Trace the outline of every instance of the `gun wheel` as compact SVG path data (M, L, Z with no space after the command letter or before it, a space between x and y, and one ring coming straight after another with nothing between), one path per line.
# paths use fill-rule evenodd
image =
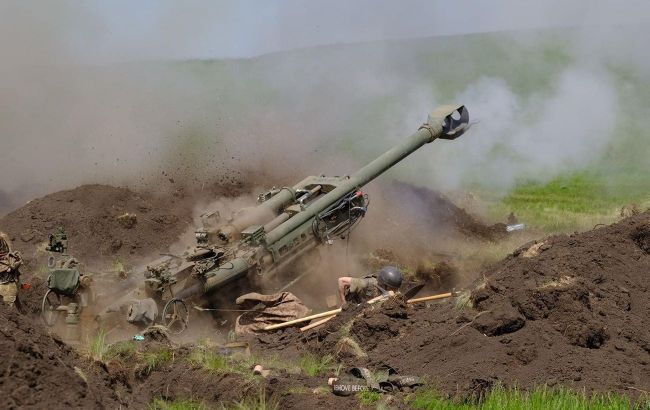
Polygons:
M170 333L175 334L181 334L187 327L189 316L189 311L185 303L179 299L172 299L164 306L162 317L162 324L168 328Z
M48 290L45 295L43 299L42 304L41 316L44 323L48 326L54 326L58 318L59 314L58 308L61 306L61 297L57 294L51 290Z

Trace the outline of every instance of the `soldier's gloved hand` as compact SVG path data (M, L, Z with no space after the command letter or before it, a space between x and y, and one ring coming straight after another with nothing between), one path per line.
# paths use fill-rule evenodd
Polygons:
M343 304L341 306L341 311L346 311L349 307L349 303L347 302L343 302Z

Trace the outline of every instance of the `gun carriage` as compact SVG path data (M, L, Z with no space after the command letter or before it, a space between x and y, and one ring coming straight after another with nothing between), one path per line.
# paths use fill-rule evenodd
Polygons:
M196 232L197 245L193 252L184 257L168 256L147 267L145 282L150 296L162 307L161 322L173 332L180 333L187 325L189 314L187 301L198 298L208 298L228 285L246 278L255 284L261 278L271 277L294 263L308 252L341 236L348 234L367 212L368 197L361 189L368 183L423 146L439 138L453 140L463 134L469 126L468 110L462 105L441 107L429 115L427 121L413 134L353 174L339 177L310 176L293 186L274 188L258 197L259 205L241 211L232 219L215 229L201 229Z

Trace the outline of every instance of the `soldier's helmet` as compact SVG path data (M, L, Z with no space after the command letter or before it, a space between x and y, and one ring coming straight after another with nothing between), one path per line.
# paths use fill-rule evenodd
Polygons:
M9 245L5 235L2 233L0 233L0 256L4 256L8 254L10 251Z
M378 271L377 279L380 285L381 286L394 289L399 289L402 283L402 274L400 270L396 267L392 266L385 266Z

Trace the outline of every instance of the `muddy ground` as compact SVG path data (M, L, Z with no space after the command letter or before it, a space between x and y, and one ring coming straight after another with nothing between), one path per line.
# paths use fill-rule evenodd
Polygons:
M650 389L650 279L650 213L646 212L606 227L579 234L555 236L524 245L502 261L484 269L474 283L457 298L429 304L408 305L396 299L369 308L351 307L323 326L304 333L292 328L249 338L253 355L281 358L286 361L298 361L306 354L333 355L340 371L359 364L372 368L386 364L403 374L421 377L447 396L471 400L478 399L496 383L527 388L542 384L618 392L635 396ZM1 362L7 365L0 379L3 408L145 408L155 398L173 399L189 398L212 405L231 403L260 393L280 404L280 408L357 407L357 397L337 397L327 391L325 381L334 368L316 376L274 367L267 378L249 375L248 369L235 373L211 372L191 360L198 345L178 345L165 339L141 342L128 354L117 355L103 362L95 362L69 347L41 326L35 316L45 284L35 280L30 291L22 291L24 316L3 308L0 315ZM87 186L39 199L0 219L2 230L8 230L24 253L35 252L36 244L45 240L47 229L66 222L76 253L88 258L105 258L104 242L122 239L124 246L108 256L139 257L129 249L156 252L170 245L192 220L179 216L162 235L155 224L139 224L126 230L114 218L125 212L138 212L142 215L172 215L192 207L180 196L177 202L162 199L145 212L137 204L152 203L153 199L120 188ZM453 212L443 215L463 233L495 241L491 228L481 224L462 210L448 206ZM453 277L455 268L442 264L434 274L426 269L415 270L420 278ZM145 370L143 359L168 348L172 358ZM392 405L403 406L408 393L393 393ZM436 194L411 189L411 194L434 201ZM93 226L104 223L106 236L97 236ZM60 210L48 215L53 203L60 204Z
M554 236L518 249L504 260L485 270L473 289L459 298L438 303L409 306L399 303L358 311L346 312L319 329L303 334L293 329L257 337L260 348L293 356L305 350L321 354L336 352L344 363L374 365L387 364L402 373L427 377L440 390L451 396L478 397L497 382L526 389L537 385L566 386L593 391L614 391L635 396L650 389L650 211L609 226L579 234ZM345 337L354 339L368 357L361 357L340 340Z
M42 408L62 409L115 408L119 407L119 400L113 392L108 374L102 366L80 357L78 353L55 336L51 336L39 323L4 306L0 306L0 359L2 365L2 374L0 378L0 407L4 409Z

